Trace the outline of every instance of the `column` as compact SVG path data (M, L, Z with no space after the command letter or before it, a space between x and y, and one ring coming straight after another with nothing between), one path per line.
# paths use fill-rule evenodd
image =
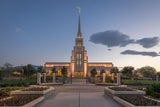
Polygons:
M103 75L103 83L105 83L106 74L104 72Z
M120 73L117 73L117 84L120 85L121 85L121 78Z
M113 72L112 74L112 79L114 82L114 76L115 76Z
M46 82L46 73L43 73L43 82Z
M37 73L37 84L39 84L40 86L41 82L41 73Z
M55 79L56 77L55 73L52 73L52 82L55 83Z

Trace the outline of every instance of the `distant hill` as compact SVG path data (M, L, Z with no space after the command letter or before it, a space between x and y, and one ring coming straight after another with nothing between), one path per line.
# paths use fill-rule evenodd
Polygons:
M37 70L39 66L40 68L40 65L32 65L32 67L33 67ZM15 66L14 68L19 68L19 66ZM24 66L26 66L25 64Z
M34 67L37 71L38 67L40 67L40 65L38 66L39 65L32 65L32 67Z

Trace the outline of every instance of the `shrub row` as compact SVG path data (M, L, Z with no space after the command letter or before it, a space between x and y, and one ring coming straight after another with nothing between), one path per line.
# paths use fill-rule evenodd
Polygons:
M0 84L0 87L9 87L9 86L11 87L16 86L21 87L25 86L23 87L28 87L30 85L37 84L35 83L16 83L12 84L2 83L4 84Z
M154 98L158 98L159 100L160 96L160 84L153 84L149 86L146 88L146 95L152 96Z

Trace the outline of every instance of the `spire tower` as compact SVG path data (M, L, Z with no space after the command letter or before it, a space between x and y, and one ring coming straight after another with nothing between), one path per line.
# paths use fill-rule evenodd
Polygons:
M79 9L79 17L78 26L78 30L77 37L80 38L81 38L81 32L80 19L80 7L76 7Z

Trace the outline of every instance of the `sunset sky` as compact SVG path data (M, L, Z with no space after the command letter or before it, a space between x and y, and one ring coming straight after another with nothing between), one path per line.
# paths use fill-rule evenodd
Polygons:
M87 51L88 57L89 62L113 62L114 66L122 67L125 66L133 66L137 68L144 66L150 66L155 67L157 71L160 71L160 0L0 0L0 66L4 66L4 63L8 62L15 66L20 65L32 64L35 65L44 65L45 62L69 62L70 60L71 52L75 43L75 39L77 34L78 28L78 9L75 7L81 7L81 26L82 36L84 40L84 45Z

